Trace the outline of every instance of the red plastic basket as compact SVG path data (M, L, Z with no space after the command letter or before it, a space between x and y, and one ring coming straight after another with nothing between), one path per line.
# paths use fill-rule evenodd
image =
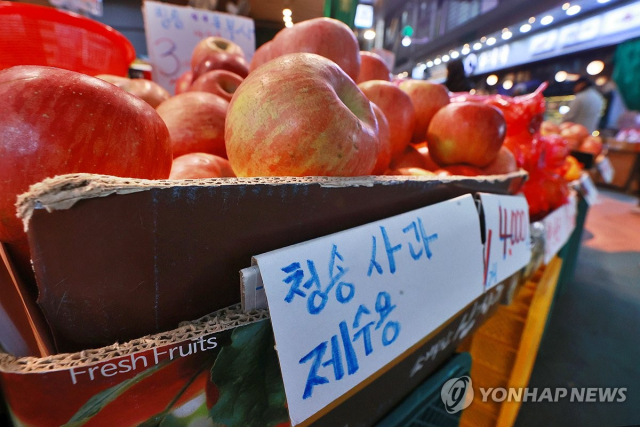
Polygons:
M0 1L0 69L18 65L40 65L56 67L92 75L107 74L125 76L131 63L135 58L135 50L129 41L120 33L110 27L74 13L65 12L48 7Z

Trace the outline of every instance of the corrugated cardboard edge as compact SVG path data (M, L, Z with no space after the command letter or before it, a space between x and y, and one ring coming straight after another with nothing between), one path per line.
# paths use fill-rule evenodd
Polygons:
M416 181L454 182L471 180L489 182L517 178L523 178L527 176L526 172L520 171L505 175L480 176L472 178L460 176L445 177L401 176L368 176L347 178L329 177L277 177L231 178L173 180L147 180L122 178L104 175L84 174L63 175L47 179L31 186L28 192L19 196L17 204L17 214L23 221L26 232L30 219L35 208L43 208L49 211L68 209L80 200L99 197L103 197L113 194L125 194L161 188L170 188L190 186L207 187L214 187L234 185L270 185L299 184L315 184L325 187L338 187L387 185L401 182Z
M267 310L254 310L244 314L239 304L219 311L192 322L183 322L178 328L168 332L147 336L121 344L116 343L110 346L97 349L86 350L76 353L66 353L42 358L30 357L16 358L7 354L0 354L0 371L11 373L42 373L96 364L112 358L125 356L154 348L198 338L209 334L223 331L228 329L270 318Z

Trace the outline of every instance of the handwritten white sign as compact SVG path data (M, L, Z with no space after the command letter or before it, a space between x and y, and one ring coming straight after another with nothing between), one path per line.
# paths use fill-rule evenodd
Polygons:
M528 204L525 197L487 194L481 193L480 197L484 214L486 239L485 246L485 278L484 283L485 289L489 289L507 278L528 264L531 258L531 245L529 232L530 228Z
M569 239L576 225L577 205L577 198L573 193L568 202L555 210L549 214L542 220L545 227L545 248L544 263L548 264L555 255L559 252Z
M243 50L248 61L252 58L255 50L255 25L252 19L228 14L172 5L151 1L144 1L143 12L149 58L153 66L152 71L153 80L173 94L176 81L182 74L190 69L191 56L194 48L201 39L211 36L223 37L239 45Z
M483 265L479 218L472 195L461 197L314 240L253 257L260 269L267 296L292 424L302 423L401 355L482 294Z
M604 182L610 185L613 181L615 171L608 157L604 157L596 166Z

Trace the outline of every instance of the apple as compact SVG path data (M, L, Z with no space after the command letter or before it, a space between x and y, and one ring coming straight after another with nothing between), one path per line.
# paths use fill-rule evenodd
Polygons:
M236 74L225 70L213 70L202 75L195 80L189 89L189 91L195 91L208 92L221 97L228 101L230 101L233 95L243 80L243 78Z
M558 127L561 132L566 129L567 129L575 124L576 123L570 122L562 122Z
M289 28L284 28L276 34L269 49L271 59L287 54L304 52L317 54L333 61L355 81L358 77L360 70L360 54L358 41L353 32L348 26L339 20L328 18L314 18L297 23Z
M593 154L594 156L598 156L603 150L603 143L600 137L589 136L584 139L579 148L579 151Z
M377 161L371 174L376 175L380 175L384 173L389 166L391 159L390 131L388 122L383 112L375 103L371 103L378 125L378 139L379 143Z
M390 175L411 176L426 176L433 177L437 175L435 173L418 167L403 167L395 169L391 169L384 175Z
M253 72L257 68L263 64L271 60L272 59L271 55L271 51L272 41L269 41L259 47L255 52L250 63L249 72Z
M138 97L150 105L155 108L161 103L170 97L170 95L166 90L156 83L145 79L131 79L121 86L122 89Z
M226 158L225 142L224 137L225 118L229 104L225 99L207 92L186 92L168 99L158 106L157 111L166 124L170 134L174 158L190 153L199 152L209 153Z
M518 168L515 157L510 150L503 146L501 147L495 160L488 165L482 169L483 175L493 175L506 174L518 171Z
M211 58L221 54L244 57L244 52L240 46L229 40L219 37L215 37L211 36L203 39L197 44L192 53L191 62L191 68L194 70L202 63Z
M391 74L387 65L381 57L374 53L366 51L360 51L360 57L361 61L359 74L356 80L356 83L360 83L371 80L381 80L390 81Z
M307 176L311 175L346 176L360 176L370 174L377 160L379 144L375 114L371 104L345 72L333 62L319 55L306 53L297 53L279 57L258 68L245 79L234 95L230 104L226 122L225 135L228 158L237 176Z
M100 75L96 75L95 77L115 85L115 86L120 87L121 87L131 80L129 78L115 75L106 74L102 74Z
M569 126L561 127L560 135L568 139L574 139L579 141L583 140L591 134L584 125L578 124L572 124Z
M186 92L189 88L193 81L193 73L190 69L181 75L177 80L175 86L175 94L177 95L181 93Z
M391 154L392 160L402 154L409 143L412 137L416 121L414 109L409 96L392 83L387 81L377 80L372 80L360 84L359 87L368 99L378 105L385 115L388 121L390 130Z
M427 132L427 141L430 155L436 163L444 165L465 164L480 167L485 167L495 160L502 145L506 134L506 123L502 112L493 106L472 102L458 102L449 104L441 109L433 116Z
M442 167L436 163L432 158L429 152L428 146L425 142L414 146L423 158L424 165L425 169L432 171L438 170Z
M416 119L416 125L413 133L412 142L421 142L425 140L426 134L431 120L437 111L450 103L449 94L447 88L443 85L420 80L415 80L411 79L400 82L399 87L410 97L415 111Z
M178 157L173 160L171 172L169 179L173 180L182 179L221 178L224 177L236 177L228 160L218 156L207 153L190 153Z
M423 156L416 148L409 144L401 155L393 159L391 163L390 168L395 169L413 167L421 168L426 170L425 160Z
M142 100L105 81L83 74L56 68L37 66L17 66L0 71L0 183L0 241L15 244L21 259L29 259L27 240L22 223L16 216L16 197L27 191L29 186L49 177L70 173L92 173L144 179L164 179L169 176L172 156L168 130L156 111ZM27 272L33 274L29 265Z
M547 121L543 121L541 124L540 129L540 133L544 136L555 134L560 134L561 132L560 127L554 123L552 122Z
M218 53L214 55L211 55L205 60L197 64L193 69L193 76L194 80L207 72L215 70L226 70L234 73L245 79L249 72L249 65L245 58L241 56L224 53Z

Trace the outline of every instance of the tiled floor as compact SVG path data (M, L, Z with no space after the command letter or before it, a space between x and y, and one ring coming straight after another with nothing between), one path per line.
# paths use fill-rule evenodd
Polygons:
M622 403L578 403L565 400L555 403L523 403L516 427L543 426L617 426L640 425L640 215L637 211L637 199L612 193L601 193L601 204L591 207L588 214L574 280L566 286L565 292L557 297L545 335L543 339L530 382L529 387L627 387L626 401Z

